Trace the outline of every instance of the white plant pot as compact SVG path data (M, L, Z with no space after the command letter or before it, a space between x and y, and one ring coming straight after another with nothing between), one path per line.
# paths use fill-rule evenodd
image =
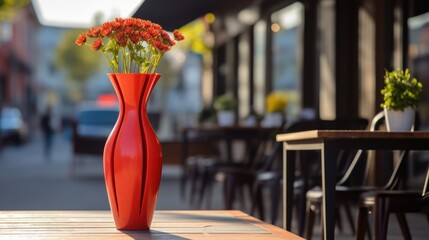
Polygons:
M414 123L415 119L415 111L412 107L407 107L403 111L387 110L386 108L384 109L387 129L389 131L411 131L413 128Z
M218 114L217 115L218 125L223 126L233 126L235 123L235 112L233 111L220 111L216 113Z
M283 114L278 112L273 112L275 113L269 113L265 115L263 120L262 125L264 127L278 127L282 124L283 118Z

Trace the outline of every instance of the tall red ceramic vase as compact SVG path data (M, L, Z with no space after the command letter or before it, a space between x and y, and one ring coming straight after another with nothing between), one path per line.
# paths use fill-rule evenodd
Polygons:
M107 74L117 94L120 105L120 111L118 119L105 144L103 158L105 181L110 205L114 218L116 228L120 230L144 230L150 228L156 204L162 169L162 152L160 144L148 118L146 108L149 97L161 74L131 74L117 73Z

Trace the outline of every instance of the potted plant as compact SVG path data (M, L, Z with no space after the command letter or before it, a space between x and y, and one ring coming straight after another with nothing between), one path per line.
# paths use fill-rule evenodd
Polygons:
M75 43L79 46L86 46L103 54L112 71L108 75L118 97L120 109L119 116L116 123L107 139L104 147L103 158L104 176L110 205L117 229L124 230L142 230L150 228L156 204L161 177L162 161L162 152L161 145L149 120L146 109L150 95L161 75L156 73L156 69L164 54L172 48L177 41L185 39L180 31L175 30L173 39L160 25L147 20L132 18L117 18L85 31L78 36Z
M213 107L214 106L204 106L201 110L198 115L198 120L199 124L207 125L211 125L212 124L216 121L215 116L216 116L216 112Z
M274 91L267 95L266 100L266 114L263 121L262 125L266 127L273 127L280 126L284 120L285 116L286 108L288 104L288 99L286 93L282 91Z
M230 126L235 124L235 108L237 104L237 102L235 98L230 94L219 95L214 101L214 105L213 106L217 113L217 120L219 125L224 126Z
M384 108L386 119L386 123L388 131L410 131L414 123L415 111L420 101L422 90L422 83L415 78L411 78L408 70L397 69L393 71L385 71L384 81L385 85L381 92L384 101L380 106Z

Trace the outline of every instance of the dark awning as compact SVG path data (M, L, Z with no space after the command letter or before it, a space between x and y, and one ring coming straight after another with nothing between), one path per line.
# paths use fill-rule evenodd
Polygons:
M145 0L143 3L133 16L134 17L149 20L159 24L167 31L171 31L180 27L200 17L209 12L217 14L223 14L230 11L234 11L237 12L242 9L259 0L178 0Z
M208 12L213 11L215 6L216 0L179 0L181 1L173 0L145 0L138 10L136 12L133 17L149 20L156 23L160 24L165 30L170 31L179 28L184 25L202 16Z

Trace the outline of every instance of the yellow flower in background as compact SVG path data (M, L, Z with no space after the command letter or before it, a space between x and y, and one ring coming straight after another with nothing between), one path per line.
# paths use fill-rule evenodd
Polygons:
M271 92L266 98L266 112L268 113L279 112L284 113L286 109L288 102L288 100L286 92L278 91L274 92Z

